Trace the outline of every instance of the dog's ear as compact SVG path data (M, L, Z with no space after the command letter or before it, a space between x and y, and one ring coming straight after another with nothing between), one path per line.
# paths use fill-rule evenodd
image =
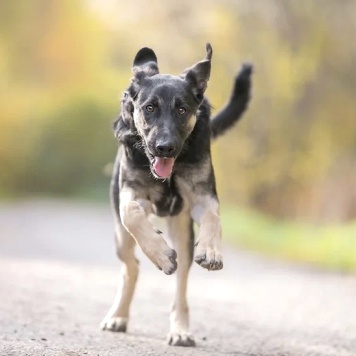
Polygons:
M207 43L206 48L206 55L204 59L191 67L186 69L181 75L193 88L193 91L199 101L203 99L203 95L207 87L207 83L210 77L211 64L212 54L212 48L210 44L211 43Z
M132 70L135 76L135 78L139 79L143 77L144 76L151 76L155 75L159 73L157 58L153 50L149 48L145 47L141 49L140 49L136 55L133 63L133 67Z

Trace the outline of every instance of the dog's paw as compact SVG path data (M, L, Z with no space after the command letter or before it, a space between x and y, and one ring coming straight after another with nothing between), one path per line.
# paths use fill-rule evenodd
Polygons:
M172 333L168 334L167 339L168 344L172 346L176 346L193 347L195 346L195 342L193 337L190 333L186 333L182 332L183 333Z
M176 271L177 267L177 254L175 250L171 249L167 249L163 251L160 251L154 254L151 259L158 269L163 271L165 274L170 275Z
M221 254L214 249L212 248L200 248L202 249L198 249L195 258L195 262L199 264L202 267L210 271L211 270L221 270L223 267L223 258Z
M106 318L101 322L100 327L103 330L107 330L115 332L126 332L127 328L127 324L128 320L127 318L119 317L112 317L110 318Z

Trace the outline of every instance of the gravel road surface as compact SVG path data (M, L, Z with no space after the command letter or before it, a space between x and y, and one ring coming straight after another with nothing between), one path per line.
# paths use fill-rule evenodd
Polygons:
M65 356L92 355L135 355L297 355L347 356L356 355L356 276L329 273L266 259L255 254L233 250L226 247L223 271L209 272L194 264L191 272L189 288L189 301L191 313L191 329L197 343L197 348L180 348L166 345L165 340L169 325L168 320L174 287L174 276L167 276L160 272L140 252L141 271L133 304L128 334L104 332L98 328L114 298L119 269L114 253L113 228L109 206L54 200L42 200L0 204L0 355L9 356L36 355L61 355Z

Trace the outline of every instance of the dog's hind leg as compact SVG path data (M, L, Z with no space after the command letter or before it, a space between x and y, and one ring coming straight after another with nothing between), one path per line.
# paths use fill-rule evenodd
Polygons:
M120 150L115 162L110 189L111 202L114 216L116 240L116 250L118 258L120 259L122 263L121 274L117 292L114 302L112 306L101 324L102 330L107 330L124 332L126 331L129 315L129 310L136 283L138 274L138 262L135 256L135 241L123 226L121 222L119 207L120 206L119 193Z
M170 316L170 332L167 339L170 345L179 346L195 346L194 338L192 336L189 332L189 309L187 303L186 296L188 276L189 271L193 258L194 240L193 222L188 211L182 211L179 215L170 217L168 219L168 232L172 240L174 249L176 250L178 258L178 266L176 274L176 292Z
M135 287L138 275L138 261L135 256L134 250L136 242L121 224L117 221L116 228L116 233L117 253L118 257L122 262L122 266L120 279L116 296L114 302L107 315L101 323L101 329L106 330L124 332L126 331L129 315L129 310Z

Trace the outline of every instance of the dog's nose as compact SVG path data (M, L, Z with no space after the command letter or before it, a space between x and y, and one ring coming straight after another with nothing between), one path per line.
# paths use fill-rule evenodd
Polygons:
M174 142L168 142L170 141L165 142L161 142L155 146L158 153L164 156L168 155L172 155L176 149Z

